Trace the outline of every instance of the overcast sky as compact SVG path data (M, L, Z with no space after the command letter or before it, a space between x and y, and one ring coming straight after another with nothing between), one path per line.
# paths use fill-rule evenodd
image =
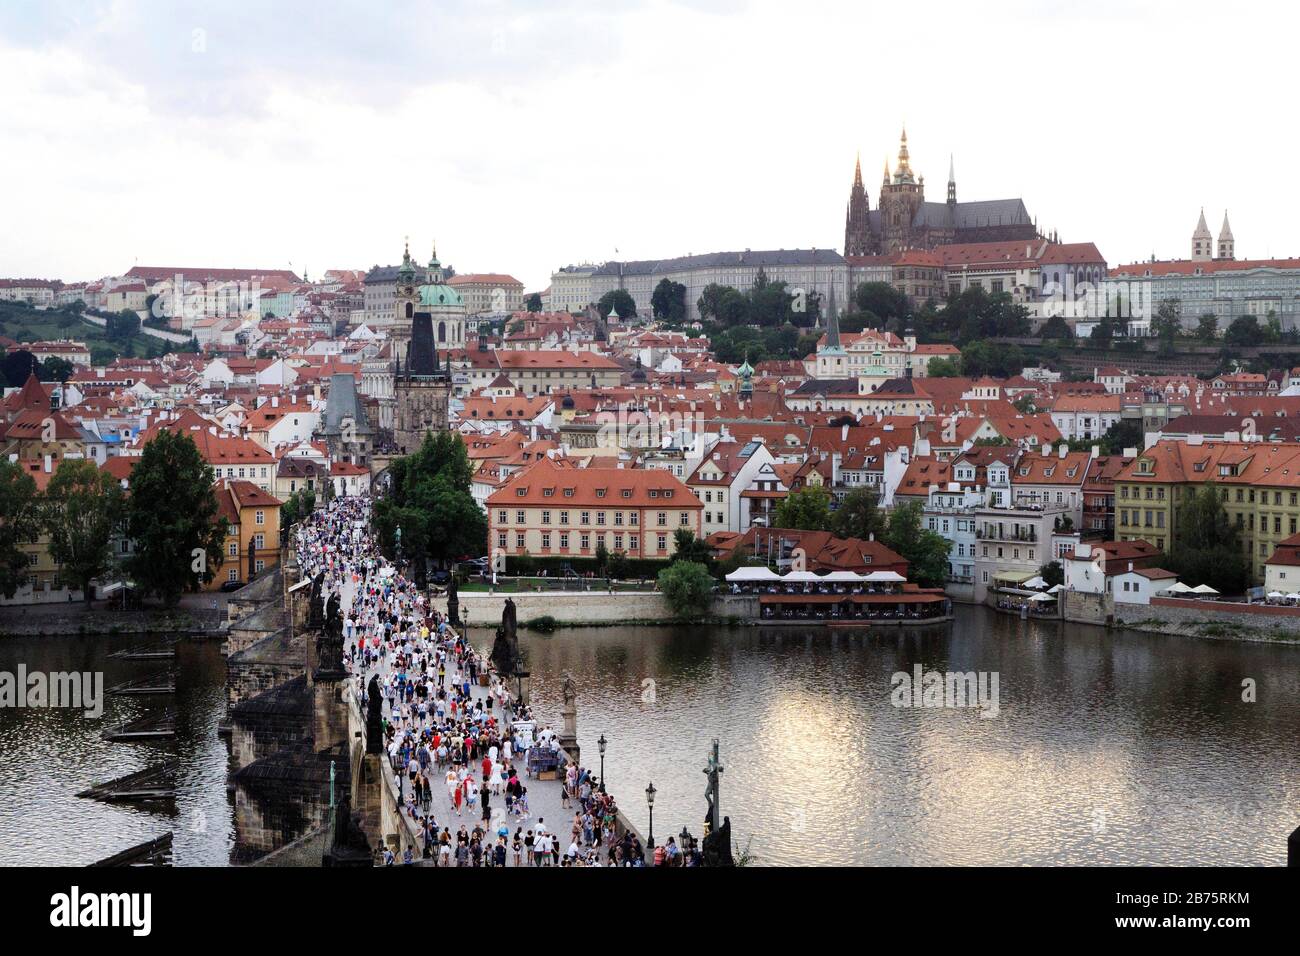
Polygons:
M1216 237L1227 207L1241 257L1299 255L1293 109L1296 13L1285 5L1122 1L1036 3L592 0L276 3L5 1L0 8L0 176L0 275L86 280L147 265L293 268L311 273L398 261L405 235L422 262L436 238L441 259L461 271L509 272L537 290L561 264L753 248L842 247L844 208L857 149L873 209L886 155L893 164L900 126L906 122L914 170L926 176L928 197L942 201L952 152L961 200L1022 197L1041 227L1069 241L1093 240L1112 264L1150 257L1185 257L1201 205Z

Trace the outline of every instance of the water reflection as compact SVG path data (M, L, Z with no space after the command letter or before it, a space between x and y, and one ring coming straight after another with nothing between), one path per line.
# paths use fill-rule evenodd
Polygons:
M224 708L224 663L216 643L180 644L176 663L177 693L175 697L106 697L102 719L86 719L80 710L0 709L0 864L77 865L90 863L173 829L176 865L223 865L227 861L231 836L230 812L225 795L226 751L215 730ZM165 668L165 661L132 662L108 657L114 651L146 643L139 636L114 638L42 637L0 637L0 670L14 673L21 662L32 671L103 671L105 688ZM77 798L75 794L88 786L150 766L174 754L180 758L175 807L146 808ZM109 743L99 736L105 727L171 706L177 714L175 741Z
M644 785L656 782L656 838L688 828L698 835L704 810L704 757L712 736L722 739L722 802L736 832L763 864L831 864L1282 863L1287 833L1300 821L1300 652L1296 648L1187 640L1014 619L963 608L956 623L932 628L862 630L657 628L577 629L523 639L533 676L533 698L544 713L558 713L560 676L570 669L579 683L579 736L587 764L597 764L595 740L603 732L611 742L605 761L609 784L639 827L647 826ZM927 669L1000 672L1000 717L982 720L977 710L899 709L890 705L890 675L919 664ZM1241 680L1256 679L1258 702L1242 703ZM643 702L646 680L653 681L654 703Z

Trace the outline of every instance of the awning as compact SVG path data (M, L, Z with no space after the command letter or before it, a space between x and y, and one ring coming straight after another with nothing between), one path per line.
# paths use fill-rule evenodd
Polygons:
M760 605L784 605L795 606L811 604L829 604L850 603L862 605L932 604L948 600L944 594L918 593L898 594L764 594L759 596Z
M1171 593L1178 594L1191 592L1195 590L1181 582L1177 582L1164 590L1164 593Z
M1030 597L1028 600L1032 602L1048 602L1056 599L1051 595L1040 592Z
M785 583L816 583L824 580L818 575L809 571L792 571L780 577L780 580Z
M781 580L781 576L776 573L766 566L742 566L726 576L726 580L730 582L773 582Z
M1191 589L1193 593L1209 595L1217 595L1220 593L1215 589L1205 584L1203 584Z
M907 578L893 571L876 571L867 575L863 580L870 582L905 582Z
M1040 576L1037 575L1022 583L1023 587L1031 589L1040 589L1046 587L1046 581Z
M995 573L993 577L994 581L1003 581L1015 584L1023 584L1036 576L1036 572L1031 572L1001 571Z

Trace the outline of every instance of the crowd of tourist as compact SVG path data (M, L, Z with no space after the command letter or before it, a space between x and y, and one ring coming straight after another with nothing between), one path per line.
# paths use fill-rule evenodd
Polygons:
M408 845L399 857L390 849L384 850L384 863L413 865L419 857L440 866L646 866L648 860L637 836L618 825L616 801L587 769L563 758L553 729L538 726L528 706L517 701L492 665L421 591L381 555L371 534L368 498L340 497L297 524L295 547L304 579L324 571L322 596L339 595L343 620L344 658L364 714L371 676L378 676L386 751L404 807L420 835L420 848ZM548 823L529 803L529 786L549 767L556 767L563 812L573 811L572 821ZM434 793L443 786L447 796L443 820L436 819Z

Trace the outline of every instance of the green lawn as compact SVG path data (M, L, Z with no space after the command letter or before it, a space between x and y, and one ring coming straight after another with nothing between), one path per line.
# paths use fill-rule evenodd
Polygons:
M146 355L151 344L161 341L139 332L126 343L110 340L102 327L90 323L77 316L54 310L37 310L22 303L0 302L0 334L16 340L20 343L46 340L71 339L85 343L93 355L98 348L111 351L115 357L127 356L142 357Z

